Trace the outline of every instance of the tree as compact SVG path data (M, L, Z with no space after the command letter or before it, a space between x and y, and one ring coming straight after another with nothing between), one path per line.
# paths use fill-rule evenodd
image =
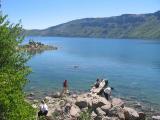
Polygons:
M18 48L19 44L22 42L24 37L22 35L22 28L20 24L12 24L8 21L6 20L8 16L3 16L1 12L0 15L0 120L34 120L35 112L35 111L31 106L30 104L25 101L25 96L23 90L24 87L28 80L27 80L26 76L30 73L30 69L26 64L27 61L29 57L27 54L22 51L21 52Z

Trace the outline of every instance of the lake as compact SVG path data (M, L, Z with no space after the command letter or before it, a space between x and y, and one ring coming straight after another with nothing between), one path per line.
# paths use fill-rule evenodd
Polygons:
M133 98L139 101L144 101L156 105L160 105L160 41L152 40L141 40L119 39L111 39L89 38L77 38L55 37L29 37L25 39L25 43L31 38L37 41L50 45L54 45L58 47L58 50L48 51L35 55L29 60L27 64L31 67L33 71L28 77L30 80L25 90L30 92L30 91L41 94L48 92L54 92L58 90L62 89L62 83L66 78L69 83L69 88L73 91L87 91L97 78L105 78L109 79L110 86L114 87L113 95L120 97L124 97ZM77 68L73 68L76 64Z

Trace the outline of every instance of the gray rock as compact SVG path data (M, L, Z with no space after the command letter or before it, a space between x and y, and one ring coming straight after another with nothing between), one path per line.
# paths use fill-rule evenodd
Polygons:
M78 106L74 105L73 104L70 110L70 114L71 116L76 118L80 116L80 112L81 112Z
M84 108L88 106L86 98L80 97L78 97L76 103L75 104L80 108Z
M123 109L124 109L125 118L128 120L135 120L139 119L139 115L137 111L133 109L128 107L124 107Z
M101 107L101 108L104 112L108 113L108 112L111 107L111 103L109 101L107 104Z
M121 99L117 98L113 98L112 101L112 106L115 106L124 107L124 103Z
M152 120L160 120L160 116L152 116Z
M109 110L108 115L108 116L113 117L117 117L121 120L125 120L124 110L120 107L118 106L114 106L116 107L113 107Z
M60 92L57 92L53 95L51 96L54 98L60 98L61 96Z
M75 93L74 95L73 93L72 98L77 98L78 97Z
M146 114L144 112L140 112L138 113L139 115L139 119L141 120L145 120L146 118Z
M101 97L97 95L98 96L94 96L92 102L92 108L95 109L99 107L101 107L105 105L108 105L109 104L107 100L103 97Z
M117 117L109 117L107 116L102 119L103 120L121 120Z
M105 116L106 114L99 106L96 110L97 115L100 116Z

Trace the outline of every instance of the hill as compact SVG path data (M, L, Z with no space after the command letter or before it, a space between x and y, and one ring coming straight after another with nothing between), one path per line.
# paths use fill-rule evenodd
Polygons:
M91 37L110 38L135 38L154 39L160 39L160 11L158 11L154 13L144 14L124 14L120 16L109 17L99 18L87 18L75 20L45 29L41 30L26 30L25 33L26 35L35 36L56 36L75 37Z

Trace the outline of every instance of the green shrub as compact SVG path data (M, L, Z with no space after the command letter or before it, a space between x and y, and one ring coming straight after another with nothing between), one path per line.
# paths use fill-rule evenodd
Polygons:
M91 110L89 108L87 111L81 112L79 120L91 120Z
M25 102L24 96L23 89L28 80L27 80L26 76L31 72L30 68L26 66L26 63L29 58L29 56L25 53L18 50L18 45L22 42L24 37L23 38L21 34L22 32L22 28L20 24L15 25L6 20L8 16L3 16L1 11L0 16L0 120L35 120L35 111L29 104Z

